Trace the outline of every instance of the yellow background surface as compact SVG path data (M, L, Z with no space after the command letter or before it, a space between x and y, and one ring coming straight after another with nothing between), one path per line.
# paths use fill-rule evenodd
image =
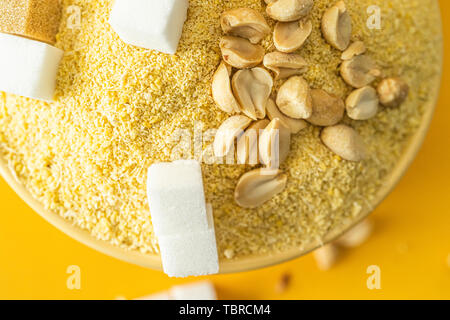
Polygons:
M404 298L450 299L450 64L450 47L450 22L447 18L444 22L444 30L446 41L446 55L440 100L431 128L421 152L402 181L394 191L371 216L375 226L375 232L367 242L358 248L344 252L335 266L328 272L319 271L311 255L274 267L244 273L209 277L216 285L220 299L378 299ZM4 181L0 179L0 299L114 299L120 297L130 299L167 289L173 285L194 281L198 279L170 279L160 272L149 270L122 262L99 253L73 240L50 225L28 207L8 186ZM367 277L366 270L369 265L378 265L381 270L381 290L369 290L366 285ZM78 265L81 271L81 290L68 290L66 283L68 277L67 268L71 265ZM286 273L292 274L292 280L285 292L279 293L275 288L281 276ZM442 12L450 12L450 1L441 0Z

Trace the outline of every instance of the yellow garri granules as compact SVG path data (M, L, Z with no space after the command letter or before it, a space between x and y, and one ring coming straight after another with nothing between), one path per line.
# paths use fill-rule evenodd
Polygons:
M124 248L154 253L159 250L153 234L146 194L146 171L151 163L170 160L174 149L180 142L173 138L178 129L184 129L193 134L193 124L200 121L204 124L203 131L218 127L228 116L214 105L211 95L211 78L221 59L218 42L222 33L218 18L225 9L247 6L264 12L265 4L260 0L190 0L190 8L177 54L173 56L125 45L107 23L112 0L63 0L64 11L56 45L65 51L58 77L55 103L47 104L7 94L0 93L0 144L5 159L18 178L45 207L64 217L99 238ZM438 5L436 0L345 0L353 21L353 38L363 40L370 56L376 60L386 76L399 76L411 86L409 98L400 108L383 109L370 121L344 120L361 134L369 150L369 158L361 163L348 162L334 155L319 141L320 128L310 126L294 136L289 157L281 168L289 175L286 190L258 209L242 209L235 204L233 195L237 179L250 168L236 165L202 164L207 201L213 204L218 245L221 257L240 257L304 246L369 208L384 180L397 163L410 138L419 126L427 103L435 97L440 74L441 40ZM320 23L324 10L335 2L330 0L316 0L312 13L313 33L299 52L311 65L304 77L313 88L320 88L344 98L352 90L343 81L338 72L341 52L331 48L321 36ZM381 29L367 29L366 22L368 18L367 7L376 5L381 9ZM65 10L73 4L81 9L81 24L79 28L68 27L71 11ZM262 43L267 51L273 51L272 37L268 36ZM275 22L267 18L272 27Z

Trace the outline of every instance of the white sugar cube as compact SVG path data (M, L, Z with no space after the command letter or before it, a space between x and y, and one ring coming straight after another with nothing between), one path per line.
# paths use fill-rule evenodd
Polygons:
M0 91L2 91L40 100L49 101L53 100L57 73L60 61L63 55L63 51L57 48L42 42L7 34L0 34Z
M162 236L158 238L160 249L163 268L165 273L171 277L182 277L206 275L218 273L219 269L217 249L214 227L206 231L201 231L185 234L170 236Z
M213 284L209 281L201 281L185 285L175 286L170 290L170 294L173 300L217 300L216 292Z
M174 54L177 49L179 41L181 37L183 26L187 16L187 11L189 4L189 0L116 0L112 9L109 22L114 30L125 43L149 49L153 49L165 53Z
M206 231L210 226L208 221L200 162L192 160L180 160L169 163L159 163L151 165L148 171L147 189L149 201L150 212L155 233L157 237L164 236L177 235L199 231Z
M160 163L151 165L148 172L147 190L148 194L150 211L155 233L158 238L164 272L173 277L182 277L203 275L217 273L219 268L217 249L211 205L206 205L205 201L203 183L200 162L193 160L181 160L168 163Z

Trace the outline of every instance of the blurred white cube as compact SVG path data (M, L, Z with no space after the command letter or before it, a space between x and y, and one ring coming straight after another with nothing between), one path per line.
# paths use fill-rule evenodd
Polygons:
M181 235L187 233L195 233L199 231L207 231L211 226L209 221L205 199L201 167L199 161L189 160L178 160L178 161L163 163L157 163L150 166L148 172L147 190L151 217L155 232L158 237L176 235Z
M170 54L174 54L177 49L179 41L181 37L184 23L187 17L187 11L189 4L189 0L116 0L112 9L109 22L114 30L125 43Z
M209 281L201 281L185 285L175 286L171 288L170 293L173 300L217 300L216 292L213 284Z
M134 300L172 300L170 295L168 291L163 291L161 292L155 293L150 295L141 297Z
M173 286L170 290L155 293L135 299L136 300L217 300L217 296L216 291L214 285L211 281L205 280L203 281L195 282L181 285Z

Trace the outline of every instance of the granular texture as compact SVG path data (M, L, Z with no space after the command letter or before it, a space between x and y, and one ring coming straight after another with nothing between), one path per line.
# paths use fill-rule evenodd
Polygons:
M194 123L203 122L203 131L218 127L229 116L216 107L211 96L211 78L221 59L218 43L221 32L219 17L224 10L239 7L250 7L264 12L264 2L260 0L192 0L177 54L172 56L123 44L107 23L112 0L64 0L64 8L74 4L82 9L81 29L69 29L66 24L68 17L65 9L57 44L65 53L57 80L56 102L47 104L7 94L0 94L0 144L6 160L17 177L45 207L64 217L99 238L124 248L154 253L159 250L153 233L146 195L146 171L151 163L169 160L180 144L177 138L180 129L192 136L184 142L188 147L194 137ZM242 209L235 204L233 195L237 179L251 167L235 165L203 164L206 199L213 205L217 238L221 258L239 258L247 255L281 251L294 247L302 247L371 208L376 194L398 162L412 135L417 131L428 103L435 98L440 74L442 41L437 0L345 0L353 21L355 39L364 40L369 53L382 68L385 76L399 76L409 84L411 92L406 102L399 108L382 108L376 117L368 121L343 120L359 132L368 147L369 159L359 163L344 161L332 153L319 141L320 127L310 126L293 136L291 151L282 168L288 175L287 188L258 209ZM351 90L339 75L340 53L326 43L320 32L320 21L325 9L335 2L328 0L316 0L312 13L313 33L299 53L308 61L310 66L305 78L313 88L321 88L344 98ZM378 6L381 10L381 29L367 29L368 6ZM270 35L261 42L267 51L275 50ZM205 141L205 150L211 141Z
M56 41L56 35L60 24L61 10L60 0L0 0L0 32L8 33L22 36L36 40L46 42L52 44Z

